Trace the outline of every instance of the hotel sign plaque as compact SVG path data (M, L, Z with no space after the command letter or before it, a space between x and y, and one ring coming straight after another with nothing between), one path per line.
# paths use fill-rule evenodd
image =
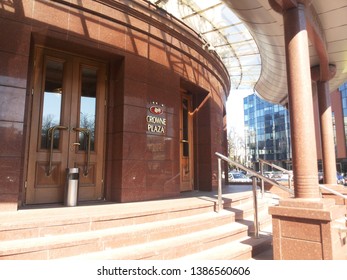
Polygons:
M165 115L165 110L164 112L165 106L162 104L157 103L159 102L151 102L148 107L146 118L147 130L147 132L155 134L163 135L166 133L166 129L167 121Z

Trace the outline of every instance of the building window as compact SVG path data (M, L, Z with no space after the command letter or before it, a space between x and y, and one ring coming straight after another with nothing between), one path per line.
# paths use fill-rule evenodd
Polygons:
M339 90L341 93L342 105L344 121L345 140L346 149L347 147L347 83L344 83L339 89ZM336 137L334 133L335 139ZM335 134L335 129L334 132ZM336 148L336 143L335 146Z
M244 108L245 120L249 120L245 122L246 144L246 152L253 157L249 157L253 162L248 164L255 166L253 164L261 159L273 162L278 165L283 167L287 167L287 163L291 160L290 146L289 119L289 111L284 107L267 102L261 99L256 95L250 95L244 98ZM254 108L250 109L250 103Z

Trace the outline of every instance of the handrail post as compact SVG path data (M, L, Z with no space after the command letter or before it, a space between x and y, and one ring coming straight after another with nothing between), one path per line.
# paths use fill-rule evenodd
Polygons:
M255 237L258 238L259 238L259 231L258 214L258 210L257 193L257 179L254 175L252 178L252 184L253 196L254 214L254 225Z
M264 168L263 161L260 161L260 169L261 175L265 176L264 175ZM261 189L262 197L264 197L264 181L265 180L261 179Z
M218 158L218 207L217 212L219 213L221 211L222 205L222 177L221 164L221 160L222 159Z

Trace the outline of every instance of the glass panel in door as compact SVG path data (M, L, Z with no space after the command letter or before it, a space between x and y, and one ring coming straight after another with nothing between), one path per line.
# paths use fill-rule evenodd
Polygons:
M97 80L97 73L96 69L90 69L83 67L82 70L81 88L80 107L80 116L79 127L86 129L90 134L90 150L94 152L95 136L95 126L96 116ZM88 140L85 133L81 132L79 134L79 144L80 142L79 150L87 150L88 146Z
M62 95L63 81L63 69L64 65L61 61L56 61L48 60L46 64L45 86L44 91L43 98L43 102L41 130L41 149L49 149L49 137L52 136L53 138L53 149L59 149L60 130L54 130L53 135L49 135L50 129L60 124L61 122Z

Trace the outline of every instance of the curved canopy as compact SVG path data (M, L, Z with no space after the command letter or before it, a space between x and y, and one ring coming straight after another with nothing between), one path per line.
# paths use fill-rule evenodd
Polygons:
M228 71L230 76L232 90L235 89L246 89L253 88L259 78L261 69L261 61L258 48L253 38L248 29L242 22L223 1L219 0L150 0L150 2L162 8L172 15L184 22L200 35L207 43L206 48L211 51L215 51L219 55Z
M283 18L270 7L268 0L149 0L183 21L202 36L210 44L209 48L219 54L230 74L232 89L253 89L263 98L268 101L279 104L286 104L288 95L284 41ZM312 4L312 9L315 13L326 41L329 63L336 65L336 74L330 82L330 90L332 91L336 89L347 80L347 0L328 1L324 0L314 0ZM319 65L319 58L314 47L310 44L310 60L311 66Z

